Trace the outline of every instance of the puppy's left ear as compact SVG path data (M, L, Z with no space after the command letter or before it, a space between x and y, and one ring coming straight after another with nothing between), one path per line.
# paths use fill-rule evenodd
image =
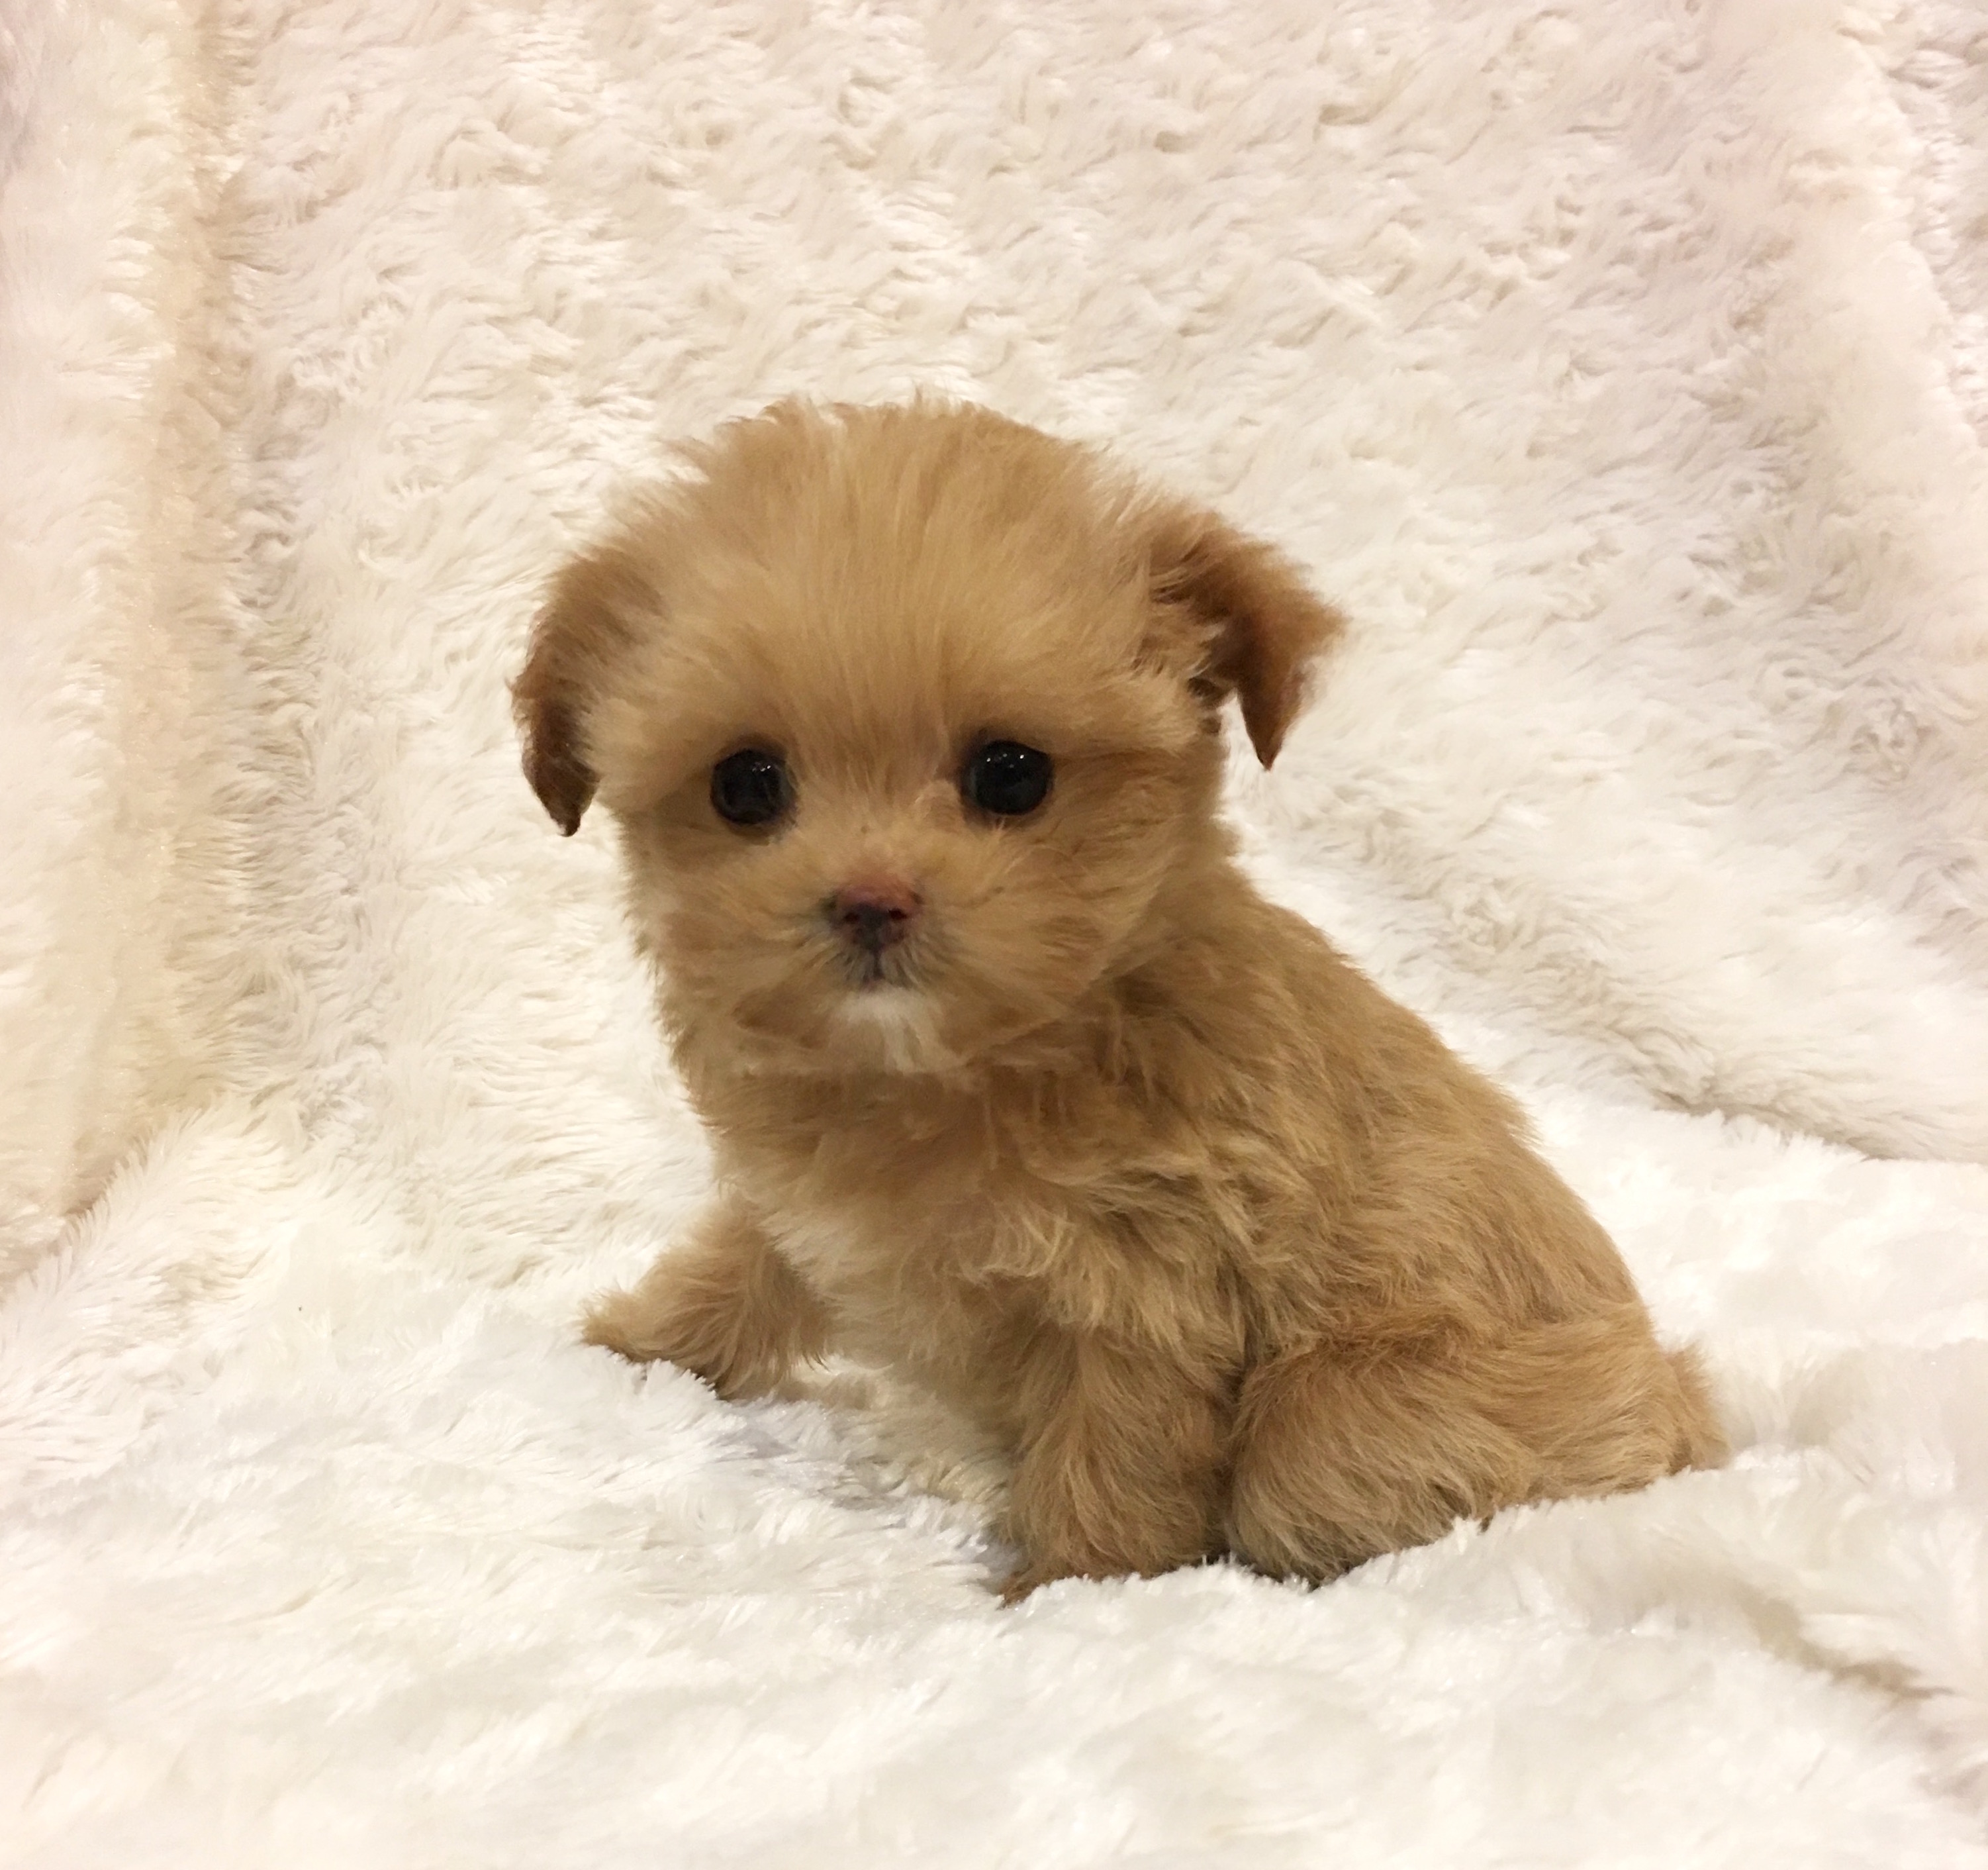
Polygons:
M1215 706L1232 692L1237 696L1252 745L1265 768L1273 765L1289 727L1307 700L1312 663L1345 628L1341 614L1312 594L1294 565L1276 548L1242 534L1212 512L1185 505L1162 510L1149 537L1150 568L1155 595L1165 612L1185 619L1187 635L1199 642L1189 679L1196 692Z
M534 625L526 664L512 686L513 712L522 741L524 772L535 794L564 835L575 833L599 784L587 747L588 715L630 648L632 635L626 619L637 606L654 598L633 555L613 543L574 559L560 572Z

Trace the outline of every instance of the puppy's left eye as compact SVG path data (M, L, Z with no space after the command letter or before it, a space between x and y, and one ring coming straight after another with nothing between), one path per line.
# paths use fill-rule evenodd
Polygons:
M969 804L989 814L1006 817L1023 816L1037 808L1048 795L1053 781L1053 762L1046 753L1018 742L997 740L982 745L967 761L960 780L962 794Z

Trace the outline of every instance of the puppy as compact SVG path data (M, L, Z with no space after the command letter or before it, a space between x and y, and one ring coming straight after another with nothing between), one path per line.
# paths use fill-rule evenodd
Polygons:
M1239 872L1217 812L1226 697L1268 767L1340 622L1280 556L1204 511L1145 490L1087 452L978 409L925 402L895 408L781 405L724 430L559 576L515 690L529 783L568 834L597 794L619 822L636 938L657 965L660 1018L715 1147L716 1194L685 1238L590 1321L592 1341L692 1370L729 1398L763 1393L796 1362L839 1348L928 1384L1012 1451L1010 1599L1060 1577L1151 1574L1229 1551L1269 1573L1317 1579L1514 1502L1632 1488L1724 1452L1695 1361L1662 1349L1612 1242L1527 1143L1516 1109L1293 915L1265 901Z

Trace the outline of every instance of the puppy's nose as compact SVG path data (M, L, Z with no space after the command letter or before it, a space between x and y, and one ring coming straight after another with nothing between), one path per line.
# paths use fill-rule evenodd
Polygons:
M847 941L874 955L906 938L921 907L921 898L908 881L893 876L876 876L852 881L836 894L827 906L828 919Z

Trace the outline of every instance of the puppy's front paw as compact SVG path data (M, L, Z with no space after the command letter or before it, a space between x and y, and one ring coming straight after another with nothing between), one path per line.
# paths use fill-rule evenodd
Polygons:
M714 1371L698 1367L693 1359L699 1349L698 1334L680 1314L667 1282L658 1278L659 1268L652 1271L637 1287L604 1294L591 1306L584 1317L583 1341L613 1350L634 1362L669 1361L710 1380Z
M742 1295L713 1285L666 1258L635 1289L605 1296L587 1314L584 1339L637 1362L667 1361L706 1380L724 1400L739 1400L762 1394L785 1373L786 1360L745 1308Z
M661 1258L634 1289L604 1296L589 1312L584 1338L637 1361L667 1360L705 1379L726 1400L760 1395L778 1383L796 1360L820 1356L826 1340L826 1321L817 1301L767 1244L749 1216L727 1203L705 1214L690 1241Z
M707 1321L650 1313L639 1290L610 1295L587 1313L583 1331L583 1341L610 1350L635 1363L667 1362L705 1380L724 1401L748 1400L766 1394L786 1372L768 1359L742 1354L735 1343L721 1341Z

